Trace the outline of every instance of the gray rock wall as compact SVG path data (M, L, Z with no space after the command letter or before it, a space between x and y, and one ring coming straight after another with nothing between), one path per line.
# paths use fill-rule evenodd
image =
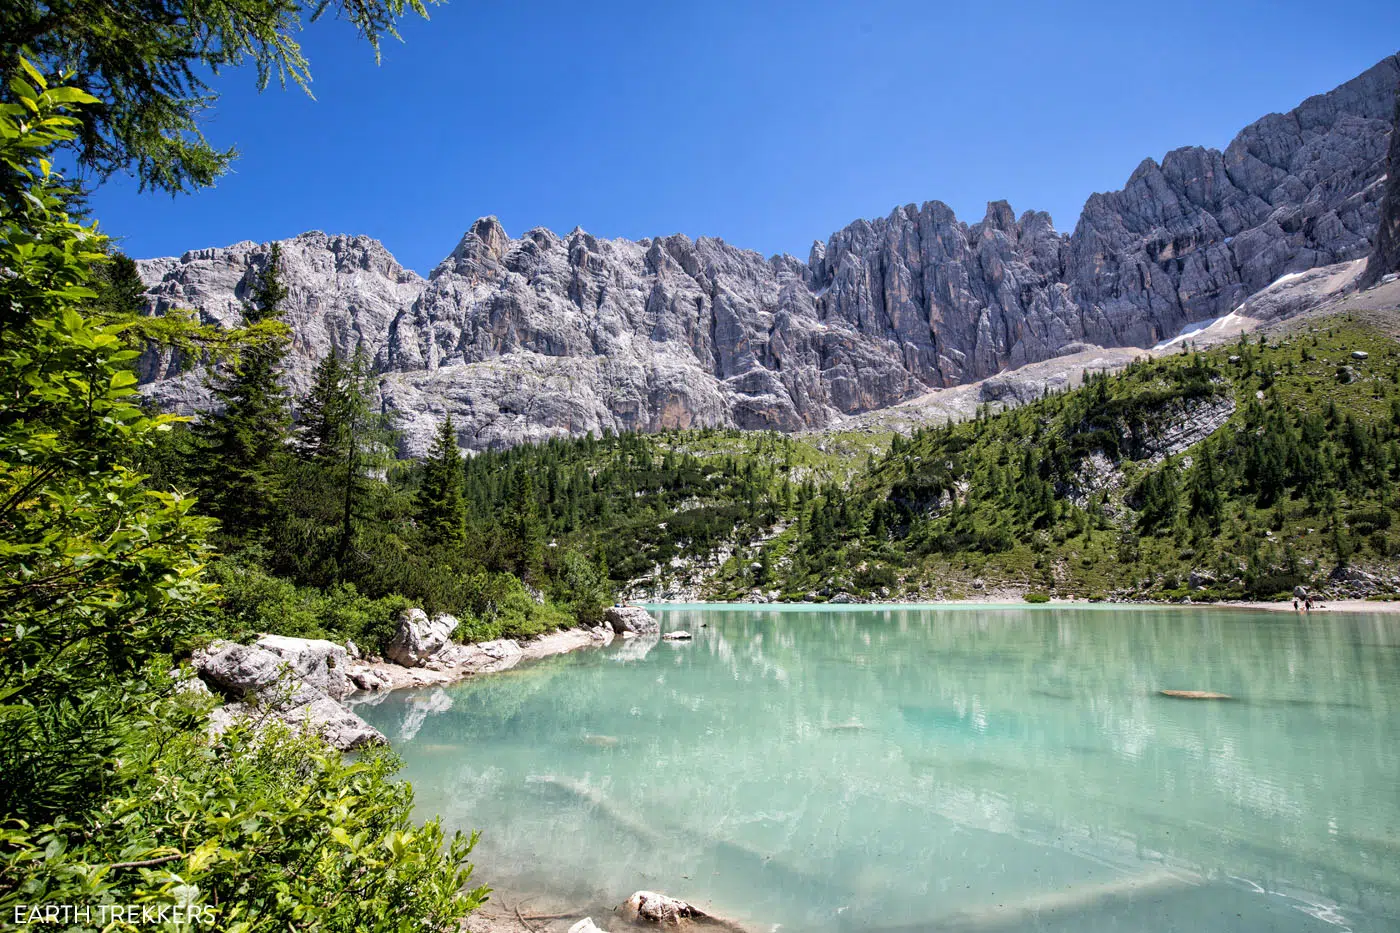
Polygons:
M441 417L451 411L463 447L481 449L591 431L723 426L788 430L822 427L839 415L876 410L933 388L965 383L1090 345L1149 347L1195 321L1224 316L1284 274L1366 257L1377 226L1400 60L1391 56L1349 83L1246 127L1224 151L1187 147L1141 163L1122 190L1091 196L1072 234L1058 233L1047 214L991 203L983 220L967 225L940 201L899 208L883 219L857 221L813 246L806 263L789 256L764 257L708 237L604 241L578 229L563 237L540 228L511 239L494 218L479 219L426 280L402 268L376 240L309 233L283 243L294 343L286 380L293 390L305 389L316 361L334 345L344 352L363 345L377 361L384 409L394 415L408 453L424 452ZM141 263L155 313L191 306L209 320L232 324L267 247L246 243ZM141 370L146 392L171 408L189 412L209 401L199 376L179 372L178 360L150 353Z
M1400 128L1400 89L1397 89L1392 131L1389 146L1385 187L1380 207L1380 219L1371 254L1361 279L1361 284L1364 288L1375 284L1388 274L1400 272L1400 133L1393 128Z

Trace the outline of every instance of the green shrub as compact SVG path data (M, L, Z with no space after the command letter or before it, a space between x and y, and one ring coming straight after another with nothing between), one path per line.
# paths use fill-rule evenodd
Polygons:
M256 735L239 727L212 741L200 733L156 726L141 753L116 765L125 787L89 815L32 826L14 820L0 827L0 908L8 918L18 905L69 904L91 907L95 919L100 903L182 910L201 921L189 927L247 932L304 929L323 931L457 931L460 919L486 899L487 888L466 889L473 869L466 861L477 837L458 834L448 840L436 820L416 828L411 821L413 794L409 785L391 779L399 764L390 752L374 749L351 760L313 737L293 735L282 726L268 726ZM117 923L105 929L136 930L141 924Z
M213 626L220 634L237 639L264 632L295 637L324 638L339 642L352 640L365 650L381 653L394 633L398 614L412 604L406 597L392 596L373 599L358 593L353 584L337 584L322 590L311 587L302 587L238 560L223 560L211 564L210 575L219 585L219 608Z
M1048 603L1051 598L1049 594L1037 591L1026 592L1023 598L1026 603L1039 604Z

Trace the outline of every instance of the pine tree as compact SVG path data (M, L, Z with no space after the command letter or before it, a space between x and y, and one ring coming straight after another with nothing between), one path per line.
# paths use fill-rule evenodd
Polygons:
M1219 529L1222 516L1222 489L1212 446L1208 443L1201 446L1198 460L1192 474L1192 480L1189 493L1189 517L1193 520L1202 519L1212 532Z
M449 413L440 427L424 468L424 478L415 502L418 523L428 545L459 548L465 545L465 505L463 492L464 480L460 451L457 445L455 428Z
M511 571L528 582L538 582L543 570L544 530L540 520L533 478L527 468L519 467L513 472L508 511L503 530L506 536L505 546Z
M340 566L345 568L354 539L357 506L368 495L368 483L374 475L383 471L388 460L392 458L392 434L382 413L376 410L374 378L368 358L362 347L357 347L343 383L344 389L338 404L342 417L335 430L336 452L342 459L338 466L343 489L343 506L341 514L339 557Z
M198 430L202 442L200 498L210 512L221 521L224 534L248 543L268 528L280 500L276 461L283 452L290 419L287 400L277 373L289 343L284 330L249 348L215 387L215 397L223 404L222 412L207 419ZM280 246L273 242L266 261L255 280L251 302L243 313L248 324L280 320L287 291L280 278Z
M109 261L96 268L93 283L97 296L93 303L94 310L110 318L129 318L140 313L145 305L145 284L141 281L135 261L119 252L112 254Z
M332 345L331 352L318 363L313 376L313 385L301 402L295 448L300 458L307 462L336 461L343 442L346 369L336 348Z

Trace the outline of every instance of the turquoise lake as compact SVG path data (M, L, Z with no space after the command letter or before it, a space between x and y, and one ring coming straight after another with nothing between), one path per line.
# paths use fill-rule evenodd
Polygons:
M686 629L696 636L688 644L637 638L437 689L397 692L355 707L402 753L422 817L440 814L450 828L483 830L474 858L480 879L517 891L549 891L578 906L614 906L638 888L664 891L765 930L806 931L1283 931L1400 931L1400 616L1272 613L1198 608L908 607L840 608L652 607L664 631ZM1206 701L1164 698L1162 689L1211 690L1234 699Z

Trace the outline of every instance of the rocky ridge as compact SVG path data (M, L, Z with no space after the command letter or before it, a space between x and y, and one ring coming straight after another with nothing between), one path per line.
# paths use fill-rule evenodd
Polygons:
M993 202L980 222L967 225L940 201L898 208L882 219L857 221L812 247L806 263L785 255L766 258L710 237L601 240L577 228L563 237L539 228L512 239L494 218L479 219L426 280L401 266L370 238L304 234L282 244L294 339L286 379L293 390L305 389L316 360L334 346L346 354L361 346L375 358L383 409L394 416L409 454L422 453L441 418L451 412L464 448L483 449L584 432L723 426L793 430L819 428L929 392L1092 347L1152 347L1192 323L1223 318L1284 276L1366 258L1379 221L1400 59L1392 55L1350 82L1245 128L1224 151L1190 146L1141 163L1121 190L1091 196L1071 234L1057 233L1049 215ZM205 320L234 324L268 247L246 243L142 262L152 313L195 307ZM149 353L140 366L145 392L167 408L190 412L210 403L201 379L168 354ZM1262 305L1261 315L1295 313L1301 300Z

